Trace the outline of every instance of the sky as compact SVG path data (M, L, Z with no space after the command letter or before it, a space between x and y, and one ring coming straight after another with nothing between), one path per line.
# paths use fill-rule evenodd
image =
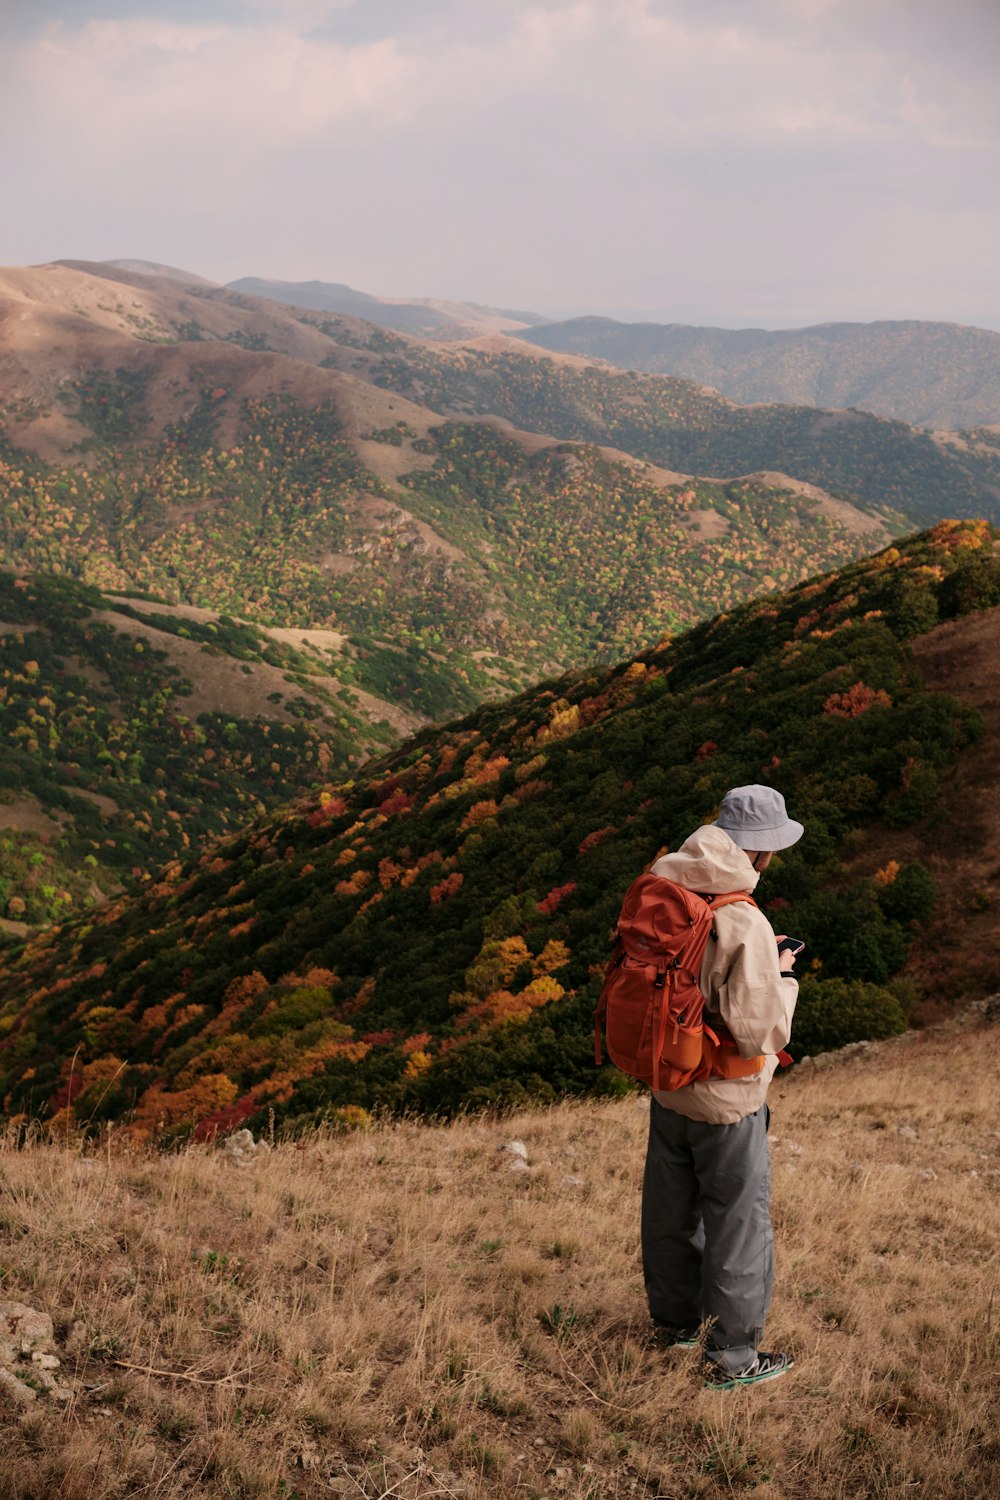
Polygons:
M558 316L592 311L633 319L770 327L883 318L944 319L1000 329L1000 88L1000 0L133 0L0 0L1 264L145 257L225 282L245 275L344 282L377 295L457 298Z

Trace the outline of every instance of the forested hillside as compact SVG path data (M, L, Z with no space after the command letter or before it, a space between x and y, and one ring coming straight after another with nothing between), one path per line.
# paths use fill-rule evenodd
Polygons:
M112 303L121 286L64 266L15 279L7 326L16 325L0 380L6 391L6 441L0 441L0 561L17 569L62 572L105 590L134 591L275 626L328 629L345 635L357 685L425 717L441 717L575 663L630 651L717 608L848 559L886 539L901 517L836 503L778 473L731 483L693 480L611 452L463 420L448 420L342 366L372 359L365 345L392 337L371 325L338 323L335 339L265 302L243 327L252 298L145 277L154 292ZM286 354L256 346L276 341L280 329ZM201 297L207 324L193 322Z
M433 1111L618 1088L618 1074L593 1070L591 1015L621 894L635 872L714 813L727 786L760 779L778 786L807 827L803 842L776 861L760 894L767 913L809 944L794 1042L800 1053L902 1028L916 993L898 977L916 930L933 909L934 884L919 858L857 868L868 832L934 828L946 814L951 778L980 722L971 708L925 687L906 642L939 621L1000 603L1000 563L992 530L983 523L948 523L784 595L743 604L614 668L577 671L415 739L361 774L253 824L197 858L172 861L139 896L31 940L0 969L4 1109L19 1116L126 1120L136 1136L204 1134L247 1120L360 1120L374 1105Z
M785 473L858 503L889 508L926 524L947 515L1000 517L1000 432L980 428L970 433L934 435L858 410L827 410L790 405L740 406L691 382L528 354L513 341L480 341L457 352L401 344L368 362L369 379L439 410L458 411L466 415L491 413L522 428L547 431L565 439L609 444L670 469L705 475ZM394 336L383 333L378 348Z
M339 637L312 631L295 643L226 616L110 596L65 577L0 574L0 920L9 933L68 917L136 884L172 857L193 850L318 782L343 774L374 750L394 744L401 730L415 725L394 707L346 685L354 678L355 660L338 647Z
M775 402L831 408L855 407L921 427L950 430L1000 423L1000 333L980 328L917 320L862 323L831 323L813 327L772 331L621 322L602 317L581 317L519 332L519 337L550 351L604 359L621 368L670 375L707 383L735 402Z

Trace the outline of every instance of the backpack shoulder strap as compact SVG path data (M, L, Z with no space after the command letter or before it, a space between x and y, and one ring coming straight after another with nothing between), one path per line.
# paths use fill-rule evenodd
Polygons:
M713 916L713 924L711 930L711 936L713 940L718 940L718 935L714 923L714 912L721 907L728 905L740 903L749 904L756 908L757 904L749 893L738 891L714 895L709 893L702 898L706 901Z
M713 895L708 893L702 897L714 911L723 906L736 903L745 903L755 907L757 903L748 892L738 891Z

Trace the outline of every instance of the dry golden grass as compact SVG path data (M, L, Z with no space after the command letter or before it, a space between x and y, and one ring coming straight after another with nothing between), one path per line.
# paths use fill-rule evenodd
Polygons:
M321 1496L608 1497L984 1497L1000 1494L1000 1449L996 1429L997 1029L978 1018L798 1071L772 1088L778 1278L767 1346L793 1350L797 1369L776 1384L725 1394L702 1389L695 1355L649 1348L636 1240L646 1117L640 1101L569 1105L503 1120L470 1120L437 1129L406 1123L347 1137L319 1136L284 1144L242 1171L220 1150L204 1147L161 1158L44 1144L0 1149L0 1245L4 1297L51 1313L73 1400L60 1406L41 1396L24 1413L7 1407L0 1430L0 1500ZM499 1145L516 1137L526 1142L533 1170L516 1172Z

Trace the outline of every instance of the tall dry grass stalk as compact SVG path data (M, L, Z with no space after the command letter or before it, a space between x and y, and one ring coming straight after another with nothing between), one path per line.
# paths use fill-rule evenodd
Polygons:
M650 1349L638 1257L638 1214L646 1119L642 1101L567 1105L502 1121L473 1119L438 1128L404 1123L349 1137L322 1135L281 1145L246 1171L206 1146L163 1157L8 1138L0 1149L0 1246L4 1296L51 1313L73 1398L61 1408L41 1396L26 1412L8 1407L0 1434L0 1500L199 1500L203 1497L436 1496L491 1497L752 1497L759 1500L833 1500L837 1497L987 1497L1000 1493L996 1406L998 1167L996 1026L919 1034L821 1068L803 1067L772 1089L778 1277L767 1346L793 1350L797 1369L776 1384L723 1395L701 1388L696 1356ZM533 1169L517 1172L498 1146L516 1136L526 1143Z

